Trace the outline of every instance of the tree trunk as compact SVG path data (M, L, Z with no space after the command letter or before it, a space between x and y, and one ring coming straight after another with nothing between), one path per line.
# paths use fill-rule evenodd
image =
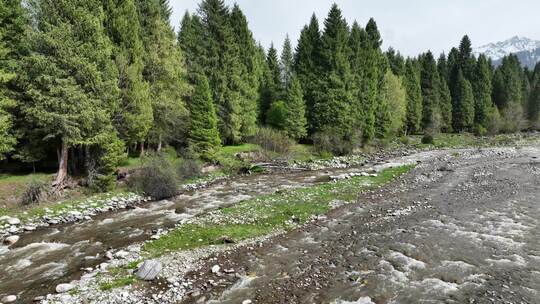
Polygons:
M69 148L66 142L62 140L62 145L60 150L58 152L59 161L59 165L57 175L55 180L53 184L53 186L56 190L60 190L63 186L65 182L67 176L68 168L68 154Z
M161 152L162 148L162 141L161 136L160 134L157 148L157 152Z
M140 157L143 157L145 153L144 141L143 140L140 144Z

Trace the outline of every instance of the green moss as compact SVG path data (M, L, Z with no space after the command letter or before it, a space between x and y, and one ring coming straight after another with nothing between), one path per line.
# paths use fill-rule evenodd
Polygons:
M385 170L375 177L357 177L347 180L326 183L308 187L290 190L262 196L242 202L234 206L214 211L211 216L202 216L198 224L186 224L159 239L145 244L144 251L150 256L159 256L167 252L221 244L224 236L236 242L268 234L274 231L286 231L294 228L297 223L306 223L312 216L324 214L329 211L331 202L337 200L351 202L356 200L360 192L382 185L411 170L414 166L403 166ZM216 224L213 219L217 214L221 220Z

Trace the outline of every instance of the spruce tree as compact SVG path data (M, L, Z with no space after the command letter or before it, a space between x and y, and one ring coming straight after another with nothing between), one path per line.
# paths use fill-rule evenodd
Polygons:
M455 111L453 117L453 123L455 131L469 131L473 127L475 114L474 109L475 108L474 97L471 83L464 77L464 76L460 69L458 72L457 85L457 90L456 103L454 106Z
M113 51L110 41L104 34L103 22L104 16L99 0L60 0L31 2L29 7L34 13L32 23L36 26L30 37L30 55L25 57L22 64L26 71L21 80L25 88L25 103L21 108L22 114L27 120L33 122L33 132L42 135L42 144L56 145L58 153L58 171L54 186L61 188L67 175L69 149L81 145L89 146L101 143L114 141L115 133L111 125L112 113L116 110L118 94L117 84L118 74L111 59Z
M405 60L401 54L397 51L394 49L390 47L386 53L385 53L389 63L389 66L393 74L397 76L403 76L405 71Z
M14 78L16 74L10 73L1 67L0 68L0 160L4 159L5 155L10 152L12 152L17 141L13 129L13 118L8 111L16 105L15 101L11 99L7 96L5 87L7 82ZM0 29L0 62L5 61L7 52L3 42L3 37L4 33Z
M234 38L236 44L241 65L241 82L240 93L242 97L241 102L241 124L240 133L242 138L247 138L255 135L257 128L257 123L259 112L259 106L258 106L261 83L263 76L263 59L260 55L252 33L249 28L247 20L237 3L232 7L230 22L233 30Z
M523 105L522 107L523 95L522 75L523 71L516 55L510 55L502 59L502 64L497 68L493 77L493 90L492 95L493 101L500 110L503 121L503 131L511 132L518 131L523 125Z
M204 72L204 64L206 55L204 46L200 42L203 36L204 31L202 23L198 15L192 15L186 11L182 20L178 36L178 43L183 53L190 83L195 84L199 75Z
M313 115L313 109L317 96L318 88L320 81L320 60L321 32L320 34L319 24L316 16L312 15L309 25L307 25L302 29L294 57L294 70L302 87L304 97L306 105L306 116L308 123L308 130L313 133L315 123Z
M148 83L143 80L144 59L144 47L141 35L141 28L137 9L134 0L105 0L106 24L107 31L115 46L114 57L119 73L119 86L121 90L121 102L115 123L123 139L130 145L141 143L141 153L144 152L144 143L152 126L153 116L150 92Z
M441 118L439 106L440 102L440 92L438 74L436 63L431 52L428 52L421 56L421 73L420 78L423 104L422 127L425 132L440 132L440 120Z
M279 62L278 58L277 51L272 44L269 49L266 58L261 91L260 104L260 121L265 123L267 119L267 113L271 106L276 101L282 96L281 77L279 66Z
M292 80L293 74L293 54L292 49L291 42L288 35L287 35L283 45L282 53L280 59L280 63L282 86L284 90L288 90Z
M322 82L318 90L318 95L313 108L313 123L315 132L334 132L336 136L344 138L351 135L353 119L350 114L352 98L352 91L349 85L352 79L350 71L348 40L349 36L347 23L343 17L340 9L334 3L325 21L325 28L321 40L321 71L324 71Z
M540 127L540 62L535 67L534 71L531 76L531 92L529 98L527 114L528 114L528 118L533 128L538 130Z
M385 75L383 88L381 92L382 101L379 105L377 116L377 126L378 136L382 138L399 135L403 132L407 113L407 103L406 92L400 77L395 75L389 69Z
M466 34L462 39L459 46L459 61L458 63L459 67L462 71L463 75L466 79L470 81L474 76L474 71L476 62L474 57L472 53L472 44L470 39Z
M185 134L187 111L183 99L188 93L188 88L186 76L186 71L180 49L177 45L174 31L170 24L168 2L159 0L138 0L139 14L141 22L142 38L145 50L143 76L145 81L149 84L152 103L153 123L149 134L151 142L157 144L157 149L161 150L163 142L167 143L180 138Z
M190 114L189 143L190 148L204 160L213 160L220 146L220 140L217 122L217 118L216 113L212 99L209 85L205 76L203 74L195 76L194 91L188 103Z
M440 126L442 131L447 133L452 132L453 128L452 129L453 123L452 125L453 117L453 109L451 93L447 83L442 75L440 73L438 78L439 82L439 108L441 116L441 122Z
M420 77L415 67L415 64L412 59L407 59L405 67L404 86L406 91L407 109L406 122L407 120L407 129L408 133L414 134L420 132L422 128L422 113L423 109L422 92L420 81Z
M485 55L479 56L475 71L474 80L472 84L475 97L475 116L474 123L477 130L485 129L487 126L487 117L489 109L492 107L493 103L491 95L492 89L491 75L488 61Z
M242 107L245 102L244 92L246 83L242 76L243 68L240 57L239 46L234 42L235 34L231 25L229 10L222 0L203 0L199 6L199 13L204 31L199 41L205 48L205 56L201 64L208 79L218 115L218 123L222 141L227 144L238 143L242 137Z
M297 77L293 75L291 79L287 90L285 99L287 111L287 114L284 128L286 133L289 137L294 139L299 140L307 136L307 121L305 115L305 103L303 97L302 89L299 81Z

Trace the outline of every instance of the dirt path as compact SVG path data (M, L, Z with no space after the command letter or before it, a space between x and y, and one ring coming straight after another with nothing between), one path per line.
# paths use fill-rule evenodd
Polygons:
M430 303L539 303L540 293L540 147L514 148L459 151L446 154L421 164L402 180L376 191L363 194L358 203L337 209L323 219L257 248L245 248L217 256L196 272L190 275L196 282L194 291L185 303ZM212 274L210 269L217 264L223 270L231 269L235 272Z

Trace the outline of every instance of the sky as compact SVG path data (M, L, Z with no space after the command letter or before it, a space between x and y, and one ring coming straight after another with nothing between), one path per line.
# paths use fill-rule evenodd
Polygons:
M337 3L350 25L356 19L363 27L371 17L375 18L383 39L383 49L391 46L407 56L414 56L427 50L439 53L458 45L462 35L469 34L474 46L480 46L488 43L502 41L517 35L540 41L540 1L536 0L224 0L229 6L237 2L249 20L249 24L256 40L266 48L273 42L280 49L287 33L295 45L303 25L309 22L311 16L314 12L322 23L332 4ZM182 17L186 10L195 12L201 0L170 0L174 12L172 20L174 26L178 28Z

